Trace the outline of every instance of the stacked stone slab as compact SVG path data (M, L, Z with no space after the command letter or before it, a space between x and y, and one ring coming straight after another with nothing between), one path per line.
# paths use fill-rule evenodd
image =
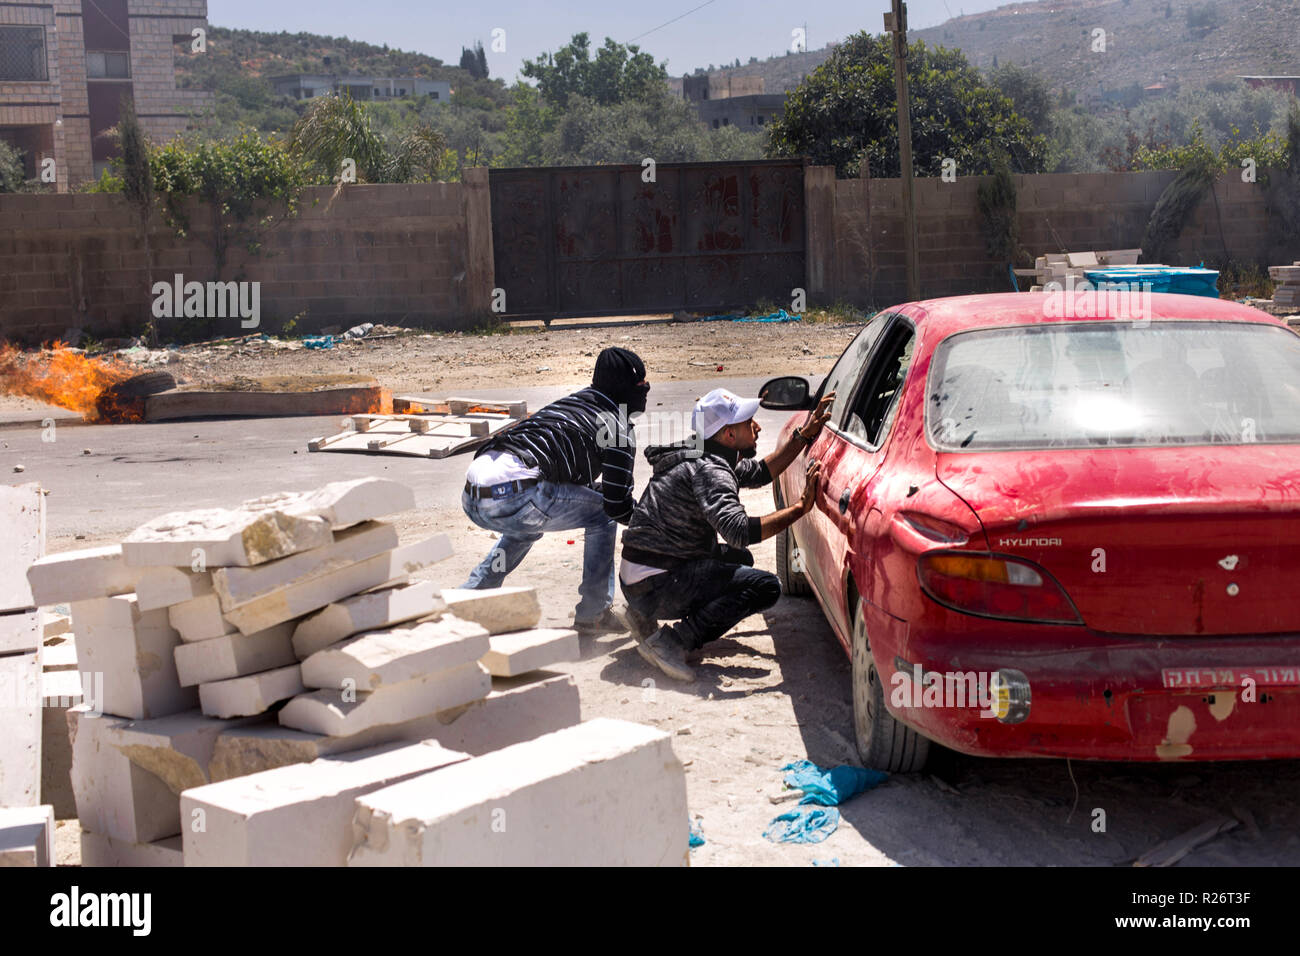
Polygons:
M0 487L0 528L4 528L4 540L0 550L0 731L0 807L29 808L41 805L41 670L39 656L42 640L42 619L25 574L29 565L43 557L45 546L45 495L38 483Z
M53 808L47 804L33 807L0 808L0 868L13 867L51 867L55 865L54 858L53 832L55 823Z
M1269 268L1269 274L1276 284L1272 301L1275 305L1291 307L1300 306L1300 259L1289 266L1275 266Z
M164 843L180 836L179 797L181 790L208 782L211 754L220 733L250 723L274 721L268 710L304 690L291 638L301 616L368 587L405 582L412 572L452 553L445 535L402 548L392 527L374 519L414 505L413 492L394 481L366 479L332 484L312 492L269 496L236 507L166 515L137 529L120 545L60 554L35 561L18 576L32 592L31 605L71 604L70 662L62 651L57 679L46 679L45 696L80 705L63 716L63 739L71 739L71 795L83 824L86 862L131 865L180 865L180 846ZM242 773L228 748L222 764L228 774ZM175 763L189 768L185 774L173 773ZM240 630L250 620L267 623Z

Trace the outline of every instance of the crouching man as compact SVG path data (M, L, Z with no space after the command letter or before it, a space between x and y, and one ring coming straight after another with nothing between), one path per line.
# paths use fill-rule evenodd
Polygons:
M695 440L646 450L654 472L623 536L620 582L628 605L628 618L642 656L674 679L691 680L695 675L686 662L686 654L722 636L745 617L774 605L781 594L777 575L754 568L748 546L780 533L813 508L821 464L810 462L800 502L762 517L749 517L739 499L739 487L761 487L780 475L819 434L829 416L834 394L826 396L790 441L763 460L755 460L760 427L752 420L760 401L741 399L726 390L716 389L697 402L693 416ZM677 620L675 625L659 626L659 620Z
M584 555L580 599L575 612L575 629L586 635L625 630L624 623L611 607L614 596L614 553L617 523L627 523L633 509L633 471L636 435L628 417L644 412L649 388L644 364L634 352L608 347L597 357L592 386L552 403L488 440L480 449L469 468L461 505L474 524L502 535L462 587L472 589L499 588L545 532L584 529Z

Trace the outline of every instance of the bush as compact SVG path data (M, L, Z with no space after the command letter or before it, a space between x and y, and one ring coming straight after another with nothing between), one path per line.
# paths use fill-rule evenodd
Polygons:
M0 139L0 193L11 193L20 191L25 181L25 170L21 151Z

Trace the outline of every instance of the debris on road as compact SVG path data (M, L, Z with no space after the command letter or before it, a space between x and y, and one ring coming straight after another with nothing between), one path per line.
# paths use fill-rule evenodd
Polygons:
M843 765L826 772L809 761L803 760L785 765L781 769L788 772L784 780L786 786L803 791L804 796L800 805L814 803L826 806L836 806L867 790L871 789L888 780L890 774L880 771Z
M779 815L773 819L763 834L764 838L774 843L821 843L835 832L838 827L840 819L839 811L833 807L808 806L795 809Z
M1239 826L1238 820L1226 816L1210 820L1177 837L1159 844L1146 852L1134 862L1133 867L1171 867L1193 850L1218 836Z
M465 399L432 399L404 397L393 400L394 414L360 414L352 416L345 431L331 436L320 437L307 442L310 452L353 452L373 454L389 454L438 459L477 447L489 437L528 415L526 403L520 401L478 402ZM397 408L421 411L396 413Z

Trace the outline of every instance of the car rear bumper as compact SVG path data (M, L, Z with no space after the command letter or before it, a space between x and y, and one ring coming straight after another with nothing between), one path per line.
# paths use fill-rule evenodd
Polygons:
M1183 761L1300 758L1300 635L1221 637L1128 637L1070 628L1050 628L1046 640L1030 646L1019 633L1001 649L973 650L970 635L912 633L896 644L897 654L882 646L875 654L891 711L905 723L947 747L973 755L1005 757L1036 756L1128 761ZM994 672L1027 683L1027 693L1013 686L1003 716L995 716ZM953 686L956 692L916 692L917 677L933 688L938 674L940 687ZM986 692L961 694L962 686L979 686L969 675L984 676ZM910 684L910 696L900 689Z

